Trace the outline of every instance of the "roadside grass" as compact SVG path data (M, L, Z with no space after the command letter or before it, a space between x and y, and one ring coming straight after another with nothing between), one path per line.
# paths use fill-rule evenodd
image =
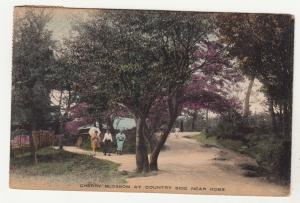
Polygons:
M225 139L219 139L215 136L207 136L205 133L201 132L200 133L193 136L193 138L197 140L200 143L207 147L219 147L221 146L231 150L241 152L239 153L244 153L245 149L245 145L240 141L239 140Z
M202 132L200 132L200 133L193 136L193 138L197 140L200 143L209 147L214 147L212 146L218 147L218 142L215 136L209 136L209 137L205 134Z
M226 148L230 149L234 151L237 151L243 154L248 154L244 152L246 152L246 147L248 147L241 142L243 141L228 139L219 139L218 142L222 146Z
M38 164L33 163L29 153L22 154L10 159L10 173L19 175L23 176L38 177L43 177L46 179L50 179L67 183L126 183L124 177L118 170L119 164L106 160L101 160L87 155L77 154L72 153L61 150L57 150L52 148L43 148L38 153Z
M254 177L260 177L264 176L270 181L285 185L285 184L289 184L289 177L279 178L278 173L284 173L278 168L281 159L286 160L286 165L284 170L289 170L289 156L282 153L283 152L284 142L275 138L271 136L265 135L248 135L247 139L249 143L245 144L240 140L227 139L223 138L217 138L217 136L211 135L207 136L204 131L192 137L195 139L206 147L223 147L239 153L244 154L256 160L258 165L256 166L244 164L240 164L240 167L245 170L245 176Z

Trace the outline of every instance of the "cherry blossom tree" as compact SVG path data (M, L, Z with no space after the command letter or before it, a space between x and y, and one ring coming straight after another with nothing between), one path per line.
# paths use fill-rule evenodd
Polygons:
M151 147L152 150L150 160L150 168L153 170L158 170L157 161L161 148L164 144L176 120L183 108L186 108L194 110L204 109L208 109L217 113L222 113L234 108L237 110L241 108L240 101L229 94L231 90L230 87L236 84L244 79L240 72L238 72L233 61L227 56L226 47L215 41L203 41L198 43L197 49L194 53L196 60L190 67L193 74L191 79L187 81L185 85L178 89L175 94L157 99L150 112L153 112L148 122L151 127L153 132L162 126L164 126L163 132L156 142L155 147ZM151 144L154 136L154 134L146 136Z

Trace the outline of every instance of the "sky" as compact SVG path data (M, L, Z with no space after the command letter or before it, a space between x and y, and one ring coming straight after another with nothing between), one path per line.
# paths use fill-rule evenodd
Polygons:
M64 39L69 37L72 30L72 21L79 19L83 19L87 17L89 13L95 9L75 9L61 8L50 8L44 9L50 13L52 17L47 27L49 30L53 32L53 39L57 41L58 43L62 43ZM254 114L267 112L266 98L263 93L259 91L262 85L258 80L255 80L252 90L250 101L250 111ZM245 79L245 82L239 84L240 88L236 88L232 91L232 95L236 96L236 97L240 98L241 102L244 102L245 95L247 90L247 88L249 81ZM15 10L15 15L22 13L24 9L22 7ZM40 9L39 7L35 9Z
M72 28L72 22L77 21L75 20L81 19L79 20L86 18L91 11L93 11L93 9L90 10L86 9L74 9L60 8L57 8L53 9L48 9L52 16L52 18L48 25L48 29L52 31L53 33L53 39L58 41L62 41L64 38L68 38L70 35Z

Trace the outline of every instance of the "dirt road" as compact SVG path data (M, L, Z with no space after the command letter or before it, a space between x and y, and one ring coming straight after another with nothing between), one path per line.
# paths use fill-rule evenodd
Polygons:
M250 164L255 164L255 161L250 158L223 148L211 147L206 147L200 144L195 140L190 138L194 133L181 133L178 139L172 133L166 143L167 149L161 152L159 159L159 165L160 171L156 174L152 174L146 177L134 177L126 179L131 188L124 189L128 191L178 193L204 194L249 195L283 196L289 194L289 188L270 183L261 178L246 177L242 174L246 173L238 165L243 163ZM106 159L121 164L120 170L131 171L135 171L135 155L127 155L117 156L113 154L112 156L105 156L98 151L96 158ZM65 150L76 153L88 154L90 152L74 147L64 147ZM138 191L135 187L134 186L138 187ZM119 191L124 191L123 189Z

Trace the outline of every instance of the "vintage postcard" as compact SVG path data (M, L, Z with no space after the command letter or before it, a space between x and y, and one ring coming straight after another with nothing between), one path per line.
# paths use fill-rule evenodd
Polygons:
M288 196L290 192L293 77L294 16L286 14L193 12L144 10L85 9L56 7L18 6L14 8L10 156L10 189L104 191L220 195Z

